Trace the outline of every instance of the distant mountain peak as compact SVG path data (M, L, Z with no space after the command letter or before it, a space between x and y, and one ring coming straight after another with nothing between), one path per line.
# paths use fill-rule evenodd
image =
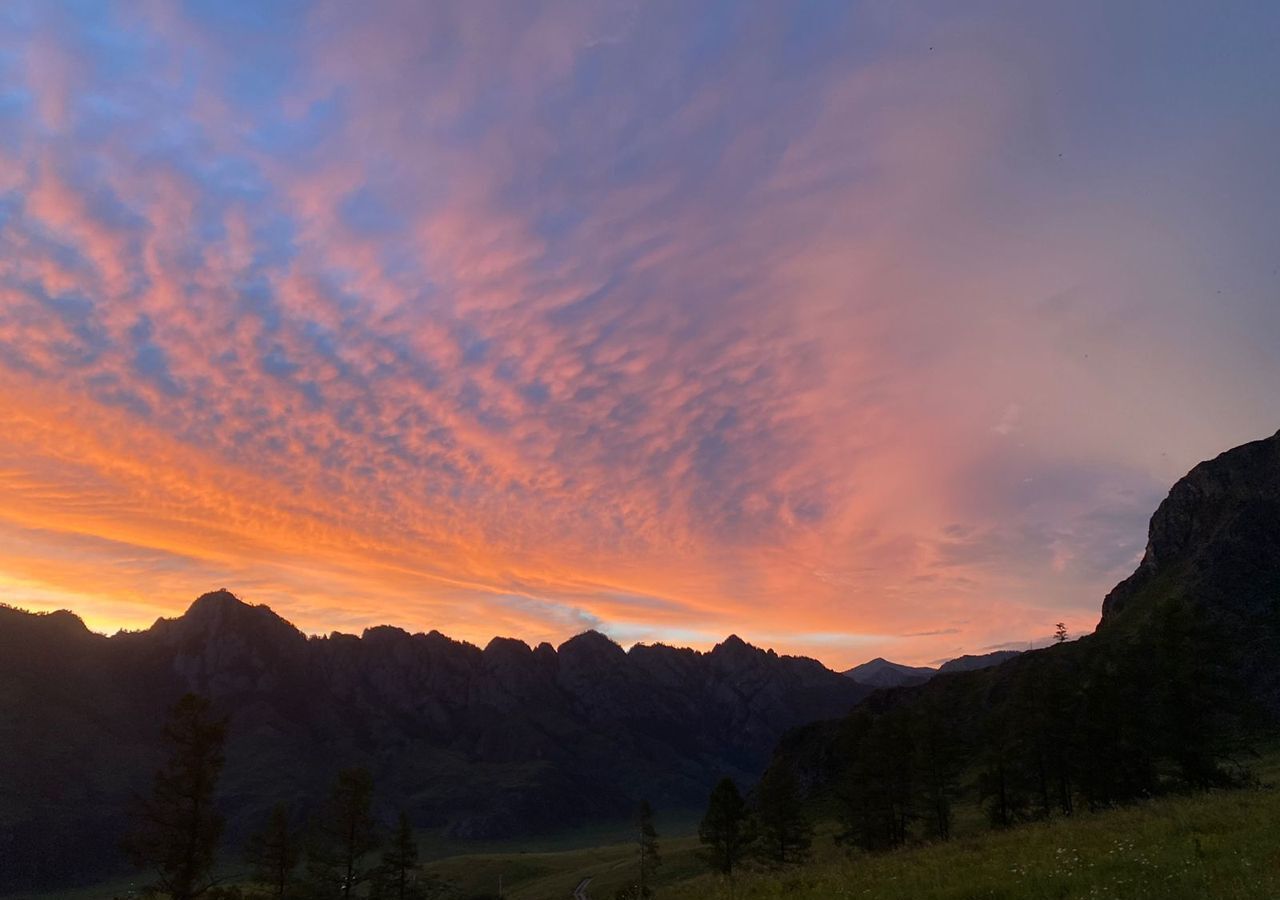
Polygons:
M865 663L847 670L842 674L861 684L871 687L895 687L922 684L936 674L936 670L928 667L914 667L892 662L880 656Z
M364 629L361 636L362 640L370 641L397 642L409 639L411 636L409 632L397 626L389 625L376 625Z
M68 636L78 636L92 634L79 615L69 610L63 609L46 612L33 612L6 604L0 603L0 623L11 620L24 626L33 625L47 633Z
M244 607L249 606L229 590L225 588L221 588L214 591L206 592L193 601L187 610L187 614L197 613L204 614L211 610L224 610L229 608Z
M766 652L745 641L735 634L731 634L722 641L714 646L711 652L714 655L722 655L726 654L734 656L760 654Z
M556 648L557 655L563 660L577 660L614 661L625 659L626 655L622 647L601 632L591 629L570 638Z
M228 633L238 633L260 638L272 638L288 640L305 639L304 635L294 626L267 606L246 603L228 590L224 588L200 595L181 616L171 619L160 619L155 626L182 638L198 635L210 636Z
M561 648L569 645L598 646L603 646L607 645L618 646L613 640L603 633L595 629L588 629L573 636L561 644Z

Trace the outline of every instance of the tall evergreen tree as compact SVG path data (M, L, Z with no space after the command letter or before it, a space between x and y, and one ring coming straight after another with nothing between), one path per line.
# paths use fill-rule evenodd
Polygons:
M424 895L418 876L418 850L412 826L407 813L400 811L397 826L386 849L383 853L376 879L373 895L376 900L420 900Z
M1232 675L1233 667L1224 664L1235 650L1220 634L1214 622L1204 615L1198 615L1184 602L1175 602L1166 609L1154 639L1164 744L1176 766L1179 779L1190 788L1202 789L1229 784L1232 779L1222 765L1223 758L1228 756L1243 712L1239 698L1247 693Z
M647 800L642 800L637 813L638 840L638 874L637 891L639 900L645 900L652 896L651 881L653 872L661 863L656 830L653 819L653 812Z
M913 726L917 736L914 742L923 816L929 825L932 836L940 840L948 840L951 834L953 801L957 792L961 753L949 716L932 697L924 697Z
M807 855L812 842L813 827L806 812L792 770L786 765L776 764L766 772L757 789L758 851L767 860L781 866L802 862Z
M909 839L911 826L916 816L916 779L914 739L908 713L901 709L877 715L869 712L853 716L848 736L850 756L837 793L842 802L842 830L838 836L840 843L848 842L867 850L878 850L902 846Z
M156 773L151 796L139 803L137 828L126 844L135 864L155 870L156 878L153 888L175 900L192 900L203 895L215 884L211 874L224 821L215 806L214 795L223 765L227 720L213 713L208 699L188 693L171 708L163 733L170 757L164 767Z
M1080 792L1091 810L1152 795L1157 789L1155 754L1159 740L1159 704L1151 702L1160 692L1151 664L1152 651L1148 647L1112 645L1111 652L1097 653L1083 671L1079 736L1082 750L1078 781Z
M746 805L735 783L727 776L719 782L710 794L707 810L699 826L699 837L704 847L701 855L714 871L731 877L734 870L742 862L753 841L753 831Z
M269 896L281 900L286 900L291 894L290 890L295 870L300 860L301 850L299 838L290 821L289 809L285 803L278 803L272 809L262 829L251 836L246 849L246 861L251 865L253 880L269 887Z
M358 886L370 880L376 871L376 867L367 864L366 859L378 846L379 840L372 810L373 785L371 775L364 768L351 768L339 772L328 801L313 821L307 856L308 875L313 887L328 897L335 889L344 900L353 896Z
M1016 740L1017 731L1013 716L1007 704L989 713L981 729L979 761L982 767L978 779L979 800L985 807L991 824L1004 829L1026 819L1029 801L1025 787L1024 769Z

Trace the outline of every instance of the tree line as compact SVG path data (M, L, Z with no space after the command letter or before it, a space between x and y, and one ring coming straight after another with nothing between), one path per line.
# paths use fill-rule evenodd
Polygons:
M1246 699L1251 694L1238 678L1237 649L1222 624L1186 602L1169 602L1139 628L1096 635L1070 645L1064 624L1055 625L1054 648L1026 655L1002 670L975 673L872 696L840 723L827 762L818 764L836 812L838 844L871 852L894 849L916 841L948 840L953 834L955 808L963 801L980 806L991 826L1004 829L1024 822L1115 806L1163 793L1238 786L1252 780L1246 766L1252 736L1269 730L1267 717ZM712 870L728 876L752 858L783 865L804 861L813 835L806 811L814 805L797 790L797 760L778 758L757 787L750 806L727 778L713 791L699 832Z
M242 851L250 882L258 887L252 894L280 900L366 896L374 900L425 900L444 895L445 884L419 871L417 846L409 817L402 811L389 830L378 821L373 810L374 783L367 769L352 768L339 771L323 804L303 822L287 804L276 804ZM124 847L135 864L154 873L148 890L176 900L228 900L244 895L239 887L222 884L215 866L225 822L214 801L223 763L228 718L216 714L206 698L188 693L171 710L163 731L169 759L155 775L151 794L137 803L135 826Z
M370 773L360 767L339 771L325 800L304 822L286 803L276 804L245 844L241 858L247 869L235 878L253 884L248 895L283 900L366 897L372 900L429 900L454 894L452 887L420 870L412 823L403 810L390 830L378 822L373 809L374 787ZM230 900L247 895L240 885L225 884L216 864L226 822L214 801L223 764L228 718L215 713L209 699L188 693L171 708L163 734L169 758L155 776L150 795L138 801L133 831L125 843L133 863L154 873L148 890L176 900ZM766 773L749 805L731 779L725 778L713 790L699 829L703 859L713 871L731 876L748 859L786 866L806 859L814 831L790 770L778 768ZM654 876L662 861L652 807L642 800L636 815L636 860L634 881L617 892L615 900L646 900L654 896Z
M1182 603L1169 604L1147 630L1104 635L1022 657L1002 672L955 679L891 693L860 705L839 727L831 785L839 813L839 841L869 851L897 848L915 840L944 840L952 835L953 809L961 798L981 805L991 825L1002 829L1022 822L1113 806L1163 793L1239 785L1250 778L1242 763L1255 718L1230 661L1232 650L1214 623ZM1059 626L1060 646L1066 632Z

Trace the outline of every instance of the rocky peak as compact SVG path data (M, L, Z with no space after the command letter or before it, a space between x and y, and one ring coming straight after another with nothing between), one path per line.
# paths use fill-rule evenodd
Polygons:
M301 632L266 606L246 604L225 589L201 595L181 617L158 620L148 633L174 652L173 667L190 689L216 696L248 690L265 690L277 684L271 673L300 660L308 641Z
M512 676L522 675L533 667L535 660L533 650L524 642L515 638L493 637L482 651L482 660L485 668L492 672L497 672Z
M251 633L261 637L302 638L301 632L265 605L253 605L245 603L224 588L203 595L196 599L184 614L171 622L173 630L184 637L200 634L210 636L231 633Z
M394 645L409 641L412 637L405 629L389 625L377 625L365 629L362 634L362 640L377 645Z
M35 613L0 604L0 658L13 665L21 665L33 671L64 658L81 657L89 647L109 640L103 636L89 631L79 616L65 609L46 613Z
M563 662L582 663L591 663L603 665L617 665L626 660L625 651L616 643L598 631L589 630L571 638L560 645L556 652Z
M735 634L731 634L722 642L714 646L710 653L711 660L720 667L739 668L757 663L767 656L766 652L746 642Z
M1254 533L1257 524L1264 532L1269 521L1274 532L1274 512L1280 508L1280 431L1272 437L1244 444L1196 466L1175 485L1150 520L1148 545L1136 571L1108 594L1103 603L1102 620L1104 625L1129 605L1130 600L1161 573L1181 564L1199 568L1221 559L1223 541L1239 543L1246 534ZM1247 562L1247 549L1239 561Z
M0 622L7 627L37 629L52 636L73 637L91 634L81 618L73 612L65 609L47 612L32 612L0 603Z

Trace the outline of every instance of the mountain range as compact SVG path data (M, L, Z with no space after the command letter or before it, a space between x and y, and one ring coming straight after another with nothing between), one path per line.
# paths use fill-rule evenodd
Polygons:
M418 825L465 837L511 836L619 817L641 796L664 810L696 807L722 774L750 784L767 765L791 767L811 792L829 789L872 749L878 721L945 725L956 768L993 760L1044 785L1047 770L1093 805L1145 796L1174 771L1189 785L1213 783L1212 761L1222 720L1280 723L1280 439L1280 433L1203 462L1177 483L1151 519L1147 549L1138 569L1106 597L1098 630L1074 642L1022 653L959 658L936 671L877 660L839 675L811 659L778 655L730 637L707 653L653 644L624 649L592 631L553 647L497 637L482 649L435 633L413 634L384 625L353 635L306 636L272 611L218 591L200 597L184 615L110 637L92 633L70 612L39 614L0 609L0 890L85 878L116 865L131 796L143 791L162 756L160 733L165 708L187 690L205 694L232 717L220 803L228 814L233 843L278 800L305 812L340 767L362 765L373 773L384 815L402 806ZM901 677L918 683L878 690ZM1038 755L1008 756L1030 746Z
M247 604L222 589L202 596L181 616L109 637L91 632L70 612L36 614L0 607L0 720L7 724L0 736L0 835L1 879L23 884L50 884L66 874L62 847L75 846L83 871L114 865L131 795L143 791L161 758L160 731L165 709L186 691L204 694L231 717L221 799L234 841L278 800L302 809L323 793L340 766L369 767L386 808L404 807L419 826L440 828L465 839L514 836L625 816L641 796L665 810L699 806L716 780L727 774L749 783L763 771L780 736L792 726L843 714L871 691L808 658L777 655L731 636L707 653L655 644L624 648L591 630L556 647L497 637L482 649L433 632L419 635L383 625L356 635L306 636L267 607Z

